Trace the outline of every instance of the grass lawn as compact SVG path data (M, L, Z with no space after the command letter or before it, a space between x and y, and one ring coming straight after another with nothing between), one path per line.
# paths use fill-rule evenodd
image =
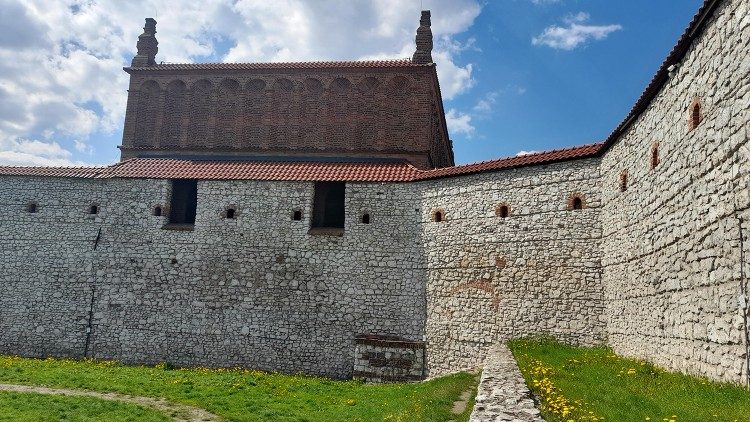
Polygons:
M473 405L473 399L464 413L458 416L451 413L452 405L464 391L476 391L477 381L475 374L460 373L421 383L405 384L370 385L355 381L335 381L323 378L229 369L170 369L162 365L154 367L128 366L109 361L54 359L31 359L0 355L0 383L35 385L63 388L74 388L163 398L203 408L228 420L249 421L441 421L450 420L467 421ZM32 394L25 397L0 398L0 416L10 409L19 407L33 408L35 401L51 399ZM108 405L97 402L90 405L82 398L80 412L96 412L96 407ZM55 408L48 408L47 416L54 420Z
M65 420L80 421L110 421L114 422L127 421L159 422L172 420L168 416L153 410L143 408L136 405L86 397L78 397L56 396L28 393L0 392L0 421L27 422L52 422Z
M645 362L615 356L610 349L602 347L592 348L577 348L546 340L518 340L508 343L531 390L540 398L542 415L549 421L676 421L750 421L750 392L738 386L714 383L703 379L666 371Z

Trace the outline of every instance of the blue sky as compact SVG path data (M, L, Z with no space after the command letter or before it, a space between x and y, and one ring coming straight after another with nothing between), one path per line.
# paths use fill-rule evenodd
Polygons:
M490 113L473 113L471 122L475 129L475 136L453 135L457 162L468 162L516 154L519 150L536 151L594 142L604 139L626 115L677 40L700 5L701 1L562 1L536 6L530 2L516 1L488 2L465 36L475 38L479 51L466 51L458 58L475 64L473 71L476 84L470 91L446 104L459 110L471 110L482 97L496 93ZM564 25L563 18L581 12L588 13L590 25L619 25L623 28L612 32L604 39L588 41L571 50L556 49L543 45L533 45L531 39L550 25Z
M414 37L421 5L432 10L435 53L457 164L594 142L604 139L625 116L701 4L698 0L669 1L501 0L414 0L322 0L313 2L300 0L208 0L176 4L167 0L100 1L84 0L0 0L0 22L6 30L0 35L0 164L73 165L110 163L118 160L128 76L120 69L131 60L145 16L158 17L159 60L178 62L235 61L279 61L410 57L414 49Z

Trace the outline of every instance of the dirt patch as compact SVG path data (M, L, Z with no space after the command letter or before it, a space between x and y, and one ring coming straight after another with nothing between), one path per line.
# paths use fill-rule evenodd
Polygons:
M460 395L458 400L453 403L452 413L458 415L464 413L472 394L472 390L467 390Z
M126 395L118 393L105 393L85 390L53 388L10 384L0 384L0 391L7 391L25 393L31 393L53 395L90 397L106 400L125 402L138 405L156 410L172 417L174 421L183 422L206 422L221 421L219 417L203 409L195 407L168 401L166 399Z

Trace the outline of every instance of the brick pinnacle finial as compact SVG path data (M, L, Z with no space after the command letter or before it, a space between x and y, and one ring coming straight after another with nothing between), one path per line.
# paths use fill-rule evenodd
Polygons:
M416 41L416 50L413 56L412 61L415 63L423 64L432 63L432 58L431 53L433 46L433 38L430 26L431 26L431 14L429 10L425 10L421 12L420 26L417 30Z
M131 63L131 67L136 67L151 66L155 64L155 57L158 51L158 42L155 36L156 32L156 20L152 18L146 18L145 21L144 32L138 37L137 48L137 54L133 59Z

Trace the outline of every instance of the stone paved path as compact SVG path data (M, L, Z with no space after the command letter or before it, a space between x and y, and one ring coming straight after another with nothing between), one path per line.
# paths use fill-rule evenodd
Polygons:
M183 422L218 421L222 420L217 416L207 411L196 407L171 402L164 399L147 397L134 396L117 393L105 393L85 390L54 388L9 384L0 384L0 391L5 391L54 395L91 397L100 399L130 403L153 409L161 412L172 417L174 421Z
M544 422L513 356L509 349L503 344L494 345L486 359L476 398L476 403L470 418L470 422L484 422L488 421L497 422L503 421L522 422Z

